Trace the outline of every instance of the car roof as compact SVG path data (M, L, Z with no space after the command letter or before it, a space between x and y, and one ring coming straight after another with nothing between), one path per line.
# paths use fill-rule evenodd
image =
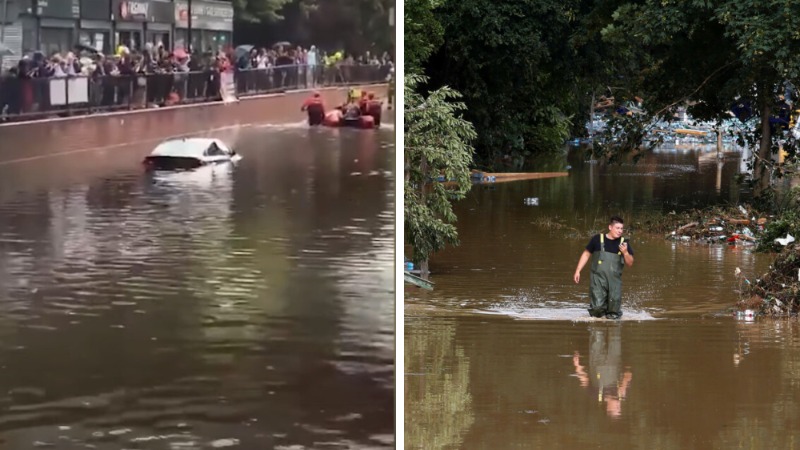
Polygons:
M181 139L174 139L165 141L161 143L155 148L151 154L153 156L193 157L203 156L206 149L210 147L212 143L216 144L221 150L227 150L227 147L219 140L211 138L185 138Z

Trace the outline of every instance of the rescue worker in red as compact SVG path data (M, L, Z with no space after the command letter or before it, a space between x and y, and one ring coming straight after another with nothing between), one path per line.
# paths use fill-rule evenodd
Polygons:
M379 100L375 99L374 93L369 93L366 106L366 113L370 115L374 118L374 124L376 128L380 126L381 117L382 109L382 104Z
M319 92L314 92L312 96L305 100L301 108L301 111L307 111L308 117L308 122L309 126L314 126L321 125L325 117L325 111L324 104L320 96Z
M368 106L369 100L367 97L367 93L366 91L362 91L361 96L361 98L359 102L359 108L361 112L361 115L365 115L368 114Z

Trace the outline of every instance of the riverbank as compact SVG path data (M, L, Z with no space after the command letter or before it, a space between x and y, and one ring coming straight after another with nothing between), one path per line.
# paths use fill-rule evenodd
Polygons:
M784 250L780 252L768 271L756 279L748 279L744 274L739 276L743 279L740 283L741 300L737 304L737 310L755 310L759 315L776 316L797 315L800 311L800 246L790 243Z

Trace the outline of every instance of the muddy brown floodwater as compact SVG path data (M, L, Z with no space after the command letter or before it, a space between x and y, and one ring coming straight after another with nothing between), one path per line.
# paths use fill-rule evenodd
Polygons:
M193 172L145 175L139 161L151 148L121 147L0 167L0 447L12 449L55 448L61 449L322 448L394 448L394 131L391 124L379 131L308 129L305 125L247 128L210 134L232 143L244 158L236 167L203 168Z
M742 169L741 154L731 149L718 161L712 148L670 148L648 155L640 165L613 167L591 164L572 151L567 162L572 166L569 177L476 187L456 207L461 246L440 253L431 261L435 291L405 287L405 442L408 449L600 448L707 449L800 449L800 324L794 321L738 320L725 310L737 301L735 268L752 278L765 271L773 257L741 247L692 245L629 234L637 262L623 276L623 321L588 320L588 267L579 286L571 280L579 256L593 231L605 227L609 213L678 210L720 201L736 202L740 195L732 177ZM539 206L525 204L527 197L539 197ZM552 227L554 219L564 226Z

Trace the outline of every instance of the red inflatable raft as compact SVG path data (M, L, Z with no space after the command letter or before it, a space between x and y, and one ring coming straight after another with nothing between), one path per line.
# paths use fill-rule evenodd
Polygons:
M345 120L341 111L336 109L326 113L323 123L324 126L333 127L351 127L363 129L369 129L374 128L374 118L370 115L361 115L357 120Z

